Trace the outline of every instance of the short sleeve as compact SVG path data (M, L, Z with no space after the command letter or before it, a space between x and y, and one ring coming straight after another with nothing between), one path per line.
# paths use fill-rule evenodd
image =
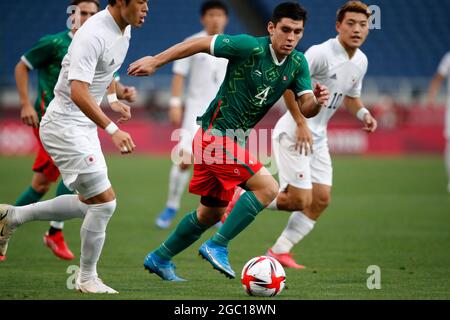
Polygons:
M327 61L323 48L321 51L319 46L312 46L305 52L305 56L309 67L310 76L316 78L326 75L328 69L327 66Z
M53 58L55 50L54 51L56 38L50 37L51 36L47 36L42 38L29 50L20 58L26 64L29 69L38 69L48 64Z
M440 63L437 71L438 73L439 74L444 77L449 77L450 73L450 52L443 57Z
M309 69L307 59L301 54L294 57L294 59L297 59L299 64L298 72L296 77L289 87L296 95L298 97L303 95L307 93L312 93L311 81Z
M215 35L211 43L211 55L218 57L225 58L231 60L236 60L249 58L251 54L260 50L260 44L256 38L245 34L240 35Z
M96 35L87 33L83 34L76 34L69 49L70 59L70 65L68 75L68 81L76 80L92 84L98 61L102 54L103 50L103 41Z
M368 66L368 62L367 58L364 57L363 64L363 70L361 71L361 75L359 78L348 92L347 91L347 96L354 98L358 98L361 96L362 86L365 74L366 74Z
M178 74L184 76L185 78L188 74L190 70L191 60L192 62L192 57L186 57L186 58L178 60L175 61L173 66L172 71L174 74Z

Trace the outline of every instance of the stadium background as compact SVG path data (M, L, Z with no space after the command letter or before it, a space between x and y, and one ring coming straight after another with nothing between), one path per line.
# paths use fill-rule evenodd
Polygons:
M315 232L306 239L299 250L306 263L315 266L301 275L288 271L291 286L284 298L450 298L449 256L450 238L448 233L450 200L445 191L446 184L445 171L441 157L444 147L443 127L445 91L441 90L436 107L426 106L425 99L427 88L441 58L450 48L450 0L436 1L406 0L376 0L367 4L379 6L381 15L381 30L373 29L362 49L369 58L369 67L363 89L363 99L379 121L379 130L370 136L360 130L360 123L349 116L342 107L330 124L330 147L334 155L335 185L332 205ZM133 30L129 54L120 72L122 84L137 86L139 98L133 106L133 120L124 127L133 137L138 146L137 155L124 159L118 156L107 136L100 132L104 149L108 152L111 177L120 197L118 213L131 211L135 214L131 220L121 213L113 219L101 264L109 283L120 288L126 282L125 298L219 298L231 299L244 297L237 283L230 284L210 270L205 275L203 262L188 260L188 253L181 256L182 263L191 268L189 276L214 281L214 285L196 281L184 291L167 287L151 277L151 287L156 288L156 294L141 288L150 278L139 268L145 252L167 236L153 227L153 219L164 204L170 163L168 156L174 143L169 140L173 127L168 123L167 112L172 66L166 66L150 78L130 78L125 73L129 63L145 55L155 54L201 29L199 22L199 0L149 0L150 12L142 29ZM67 21L66 2L59 0L34 1L18 0L2 0L0 4L0 167L0 202L12 202L29 182L35 141L31 129L21 124L19 117L19 102L14 83L14 68L23 53L41 36L63 30ZM62 267L37 241L45 229L45 222L23 227L11 246L9 260L0 274L1 283L9 282L0 288L1 298L77 298L62 287L67 276ZM265 24L273 7L281 1L270 0L230 1L230 21L226 32L232 34L241 33L264 34ZM298 48L302 51L335 35L334 23L336 10L344 0L302 0L309 13L305 35ZM235 248L231 261L237 268L253 255L262 254L277 234L268 234L266 228L281 230L287 220L266 215L257 221L239 241L243 246ZM373 293L365 288L365 267L378 262L383 268L383 290ZM279 102L260 124L259 128L271 128L285 109ZM79 254L78 221L68 227L67 238L75 253ZM195 206L197 198L187 194L181 209L185 211ZM35 266L24 274L20 272L32 257ZM207 294L216 285L222 285L223 291L214 296ZM30 84L35 96L36 73L32 73ZM119 230L133 227L134 234L122 235ZM41 291L42 285L56 288L54 292ZM137 245L126 249L123 244L129 241ZM301 284L300 289L291 284L296 278ZM258 244L253 238L256 231L260 236ZM131 259L136 267L126 270ZM303 287L313 287L314 291L304 291Z
M443 149L443 90L439 98L438 108L430 109L425 105L425 94L430 80L441 58L450 47L450 24L448 20L450 1L393 0L380 0L372 4L379 6L381 16L378 22L382 29L373 29L363 48L369 59L369 67L363 89L364 101L379 119L380 129L376 134L368 136L359 130L357 122L342 109L331 123L330 146L334 153L402 154L407 153L440 153ZM199 31L199 0L175 0L167 1L150 1L150 15L142 29L134 31L128 57L120 71L122 83L136 86L139 91L139 100L134 106L136 122L127 126L140 145L136 152L155 153L167 153L173 146L163 139L147 139L152 136L169 137L172 128L167 126L166 112L168 104L171 73L171 65L166 66L153 77L141 79L126 76L126 65L144 55L153 55ZM0 10L6 13L0 22L0 88L0 108L2 123L0 127L0 153L5 154L27 154L34 149L34 138L30 130L18 122L18 99L14 85L14 67L21 55L42 35L63 31L67 19L66 8L63 1L46 1L44 6L41 2L19 1L1 1ZM335 36L334 23L336 9L343 2L338 0L306 0L301 3L310 11L305 34L298 48L303 51L310 46ZM248 15L240 1L231 1L230 22L226 31L231 34L242 33L264 34L265 24L274 5L281 1L267 0L244 1L251 9L252 15ZM270 128L284 109L281 104L265 120L263 125ZM106 142L105 149L110 151L111 145ZM170 20L166 15L169 11Z

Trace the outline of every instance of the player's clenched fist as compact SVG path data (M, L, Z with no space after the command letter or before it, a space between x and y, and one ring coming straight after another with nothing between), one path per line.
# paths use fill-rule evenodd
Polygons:
M115 146L119 149L122 154L127 154L132 153L135 147L136 147L130 135L126 132L119 129L112 136L112 140Z
M314 89L314 94L317 100L317 103L323 106L327 104L329 97L329 91L327 87L318 83L316 83Z
M133 76L148 76L152 74L158 69L158 65L157 61L154 57L150 56L146 56L136 61L131 64L130 65L128 69L128 75Z

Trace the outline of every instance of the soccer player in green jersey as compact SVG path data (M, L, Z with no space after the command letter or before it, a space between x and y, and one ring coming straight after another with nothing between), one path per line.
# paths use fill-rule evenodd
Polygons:
M317 114L328 99L328 89L318 83L312 91L308 65L304 55L294 49L303 35L306 12L298 3L286 2L277 6L268 25L269 36L257 38L247 35L219 35L194 39L177 45L153 57L145 57L131 64L128 71L130 75L140 76L149 75L168 62L201 52L224 58L229 60L226 76L217 95L205 113L198 120L201 126L193 141L194 165L194 175L190 184L190 192L201 196L199 207L185 216L175 230L161 246L146 256L144 268L166 280L175 281L185 280L176 275L172 258L195 242L205 230L219 221L233 195L235 187L239 185L248 190L238 201L225 222L211 239L205 242L199 249L200 255L211 263L213 267L229 278L234 278L235 274L228 261L228 243L247 227L263 209L274 200L278 193L278 184L268 171L245 147L246 136L288 88L294 91L297 97L297 106L289 109L295 119L300 119L301 113L307 117L311 117Z
M52 183L56 182L61 174L43 147L39 137L39 123L54 95L53 90L58 79L61 68L61 63L68 50L74 34L84 22L99 11L100 5L99 0L72 0L70 4L76 7L71 17L73 27L60 33L44 36L30 49L22 57L15 69L16 82L22 107L21 112L21 118L23 123L33 128L38 144L38 152L32 169L34 172L31 184L17 199L15 205L22 206L37 202L47 193ZM49 230L44 237L44 242L58 258L69 260L75 258L64 240L62 231L64 222L51 221ZM29 74L31 70L38 70L38 94L34 106L30 102L28 90ZM113 84L116 84L117 97L133 102L136 97L136 90L132 87L127 87L118 83L118 76ZM57 187L56 196L72 193L61 180ZM0 262L6 259L6 252L0 252Z

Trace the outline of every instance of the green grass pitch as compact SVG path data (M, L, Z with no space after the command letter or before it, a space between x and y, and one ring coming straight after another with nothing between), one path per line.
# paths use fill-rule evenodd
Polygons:
M287 289L274 299L450 299L450 195L446 193L446 178L442 159L437 157L372 158L368 157L334 157L334 184L332 204L316 226L315 230L294 249L294 255L308 268L300 271L287 269ZM65 236L77 259L72 262L57 260L42 242L42 237L48 226L46 222L29 223L18 230L11 240L7 261L0 264L0 299L249 299L242 290L239 279L227 280L196 254L201 240L175 258L178 274L190 280L185 283L168 283L144 271L142 263L146 254L167 237L169 231L156 230L154 219L165 204L168 172L171 164L168 158L137 156L128 157L110 156L108 160L110 178L118 196L118 208L108 227L106 244L98 267L99 274L106 283L121 292L116 296L88 296L67 289L66 283L70 274L65 272L70 265L77 264L80 251L79 229L82 221L73 220L66 223ZM264 210L257 218L255 222L232 242L230 248L230 261L237 274L248 259L264 253L277 237L287 221L289 213ZM0 159L0 202L12 203L30 181L32 159L27 157L4 158ZM381 268L381 290L369 290L365 284L369 275L365 272L371 264ZM198 197L186 194L177 220L197 205ZM201 239L206 239L213 234L211 229ZM47 196L53 197L54 189Z

